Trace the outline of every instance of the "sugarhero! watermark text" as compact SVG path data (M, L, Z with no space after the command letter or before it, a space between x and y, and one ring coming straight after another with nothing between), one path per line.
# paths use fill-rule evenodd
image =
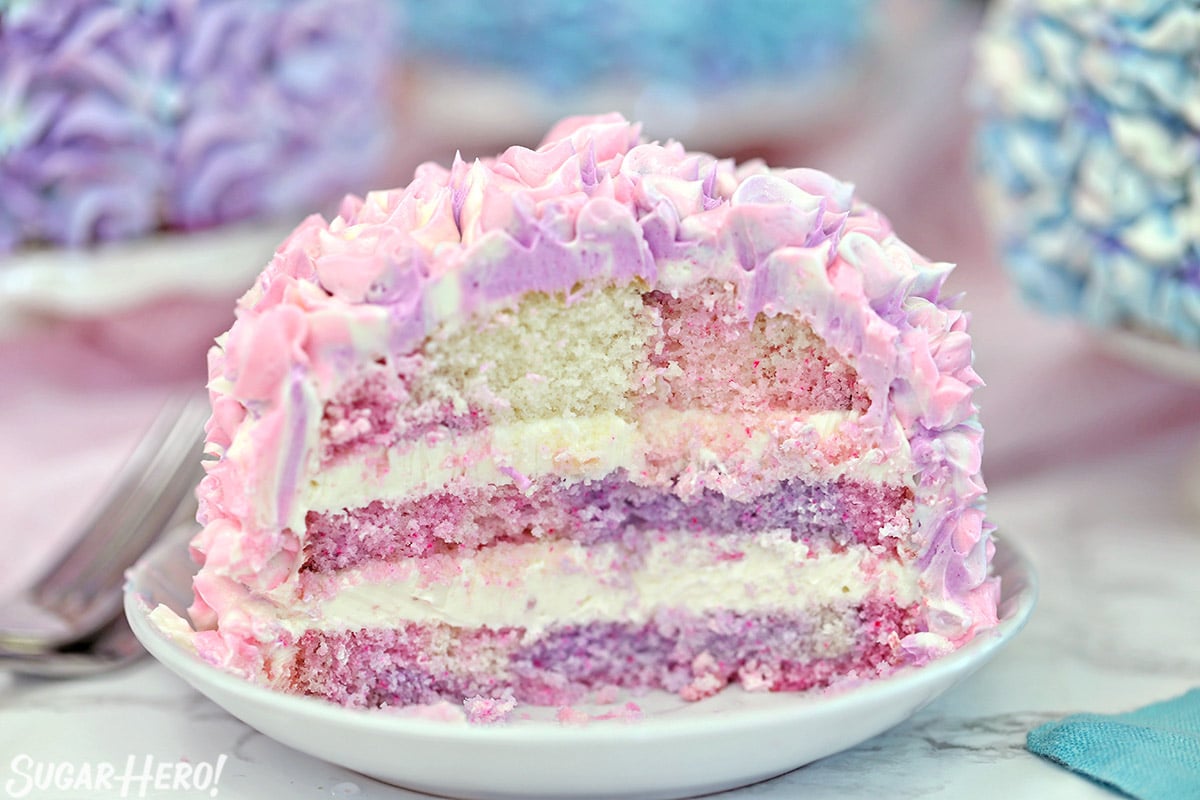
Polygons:
M23 798L37 792L79 793L82 797L104 792L106 796L125 798L157 797L167 793L205 793L216 798L221 774L228 757L221 753L215 762L161 761L150 755L139 757L131 754L123 764L105 761L89 762L43 761L26 754L19 754L10 761L10 774L3 786L8 798Z

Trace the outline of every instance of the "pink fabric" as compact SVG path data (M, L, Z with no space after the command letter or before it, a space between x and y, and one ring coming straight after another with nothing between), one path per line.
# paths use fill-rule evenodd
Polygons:
M44 320L25 333L0 339L0 499L0 546L13 576L0 580L0 598L7 596L43 570L72 539L73 528L102 496L106 481L115 473L170 392L201 388L206 378L205 353L213 338L230 324L233 297L197 300L169 299L106 319Z

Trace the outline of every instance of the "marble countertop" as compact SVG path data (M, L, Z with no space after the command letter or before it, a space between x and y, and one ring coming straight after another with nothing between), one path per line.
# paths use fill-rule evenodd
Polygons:
M979 672L891 731L854 748L761 784L720 795L731 798L1108 798L1116 795L1025 751L1029 729L1072 712L1119 712L1178 695L1200 683L1200 436L1200 386L1142 369L1108 354L1101 341L1065 322L1044 319L1018 303L987 248L967 176L962 117L940 102L882 127L877 136L908 141L910 158L887 157L876 138L776 155L775 162L809 163L855 178L865 195L890 212L900 234L929 256L960 263L954 279L973 311L978 370L989 384L979 395L987 435L984 469L989 486L989 517L1033 561L1041 579L1040 602L1025 630ZM203 382L203 352L211 338L228 324L232 296L198 301L169 300L100 320L55 320L25 335L0 339L0 475L0 505L5 521L0 540L11 573L29 576L49 560L167 390ZM123 671L86 680L51 682L0 674L0 797L14 796L14 758L48 764L125 763L129 758L198 764L226 756L216 793L131 791L125 796L252 798L420 797L291 750L240 723L149 658ZM943 97L953 85L924 94Z

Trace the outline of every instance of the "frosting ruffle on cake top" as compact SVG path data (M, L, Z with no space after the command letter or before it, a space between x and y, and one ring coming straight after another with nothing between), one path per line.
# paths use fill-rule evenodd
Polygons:
M736 163L641 138L637 124L611 115L563 120L536 151L516 146L493 159L422 165L406 188L347 198L332 221L312 215L284 242L237 310L237 321L210 354L209 472L202 486L193 643L206 660L276 682L322 663L317 693L349 703L416 702L445 673L444 691L479 692L478 667L501 657L531 697L560 697L539 670L581 647L642 647L642 655L697 647L662 683L696 699L724 685L717 652L749 658L734 631L756 628L799 661L739 669L743 684L795 689L826 684L842 670L921 662L957 647L996 622L997 584L988 571L993 547L983 509L981 444L967 315L941 290L951 267L918 256L851 187L817 171ZM759 606L735 591L680 610L655 604L727 562L735 586L779 579ZM416 658L425 666L380 675L389 688L351 682L361 664ZM808 592L841 604L789 610L785 600ZM362 629L373 608L396 610L379 629ZM595 668L613 680L618 663ZM676 564L663 588L656 575Z
M388 56L388 5L378 0L272 0L250 3L216 0L127 3L110 0L5 3L0 9L0 254L28 244L79 245L141 236L162 229L191 230L253 217L268 217L318 207L365 181L380 166L385 151L382 80Z
M1119 328L1200 347L1200 9L1190 0L1085 1L1005 0L993 5L979 41L975 93L981 116L978 145L983 194L1004 262L1026 295L1045 310L1073 315L1098 328Z

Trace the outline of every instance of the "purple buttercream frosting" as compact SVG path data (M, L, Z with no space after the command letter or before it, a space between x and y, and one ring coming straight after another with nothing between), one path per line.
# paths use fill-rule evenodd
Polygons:
M163 0L149 4L108 0L57 0L0 4L0 254L26 243L77 245L139 236L160 229L197 229L236 220L313 208L364 182L383 161L382 78L387 56L387 6L380 0L268 0L250 3L233 0Z

